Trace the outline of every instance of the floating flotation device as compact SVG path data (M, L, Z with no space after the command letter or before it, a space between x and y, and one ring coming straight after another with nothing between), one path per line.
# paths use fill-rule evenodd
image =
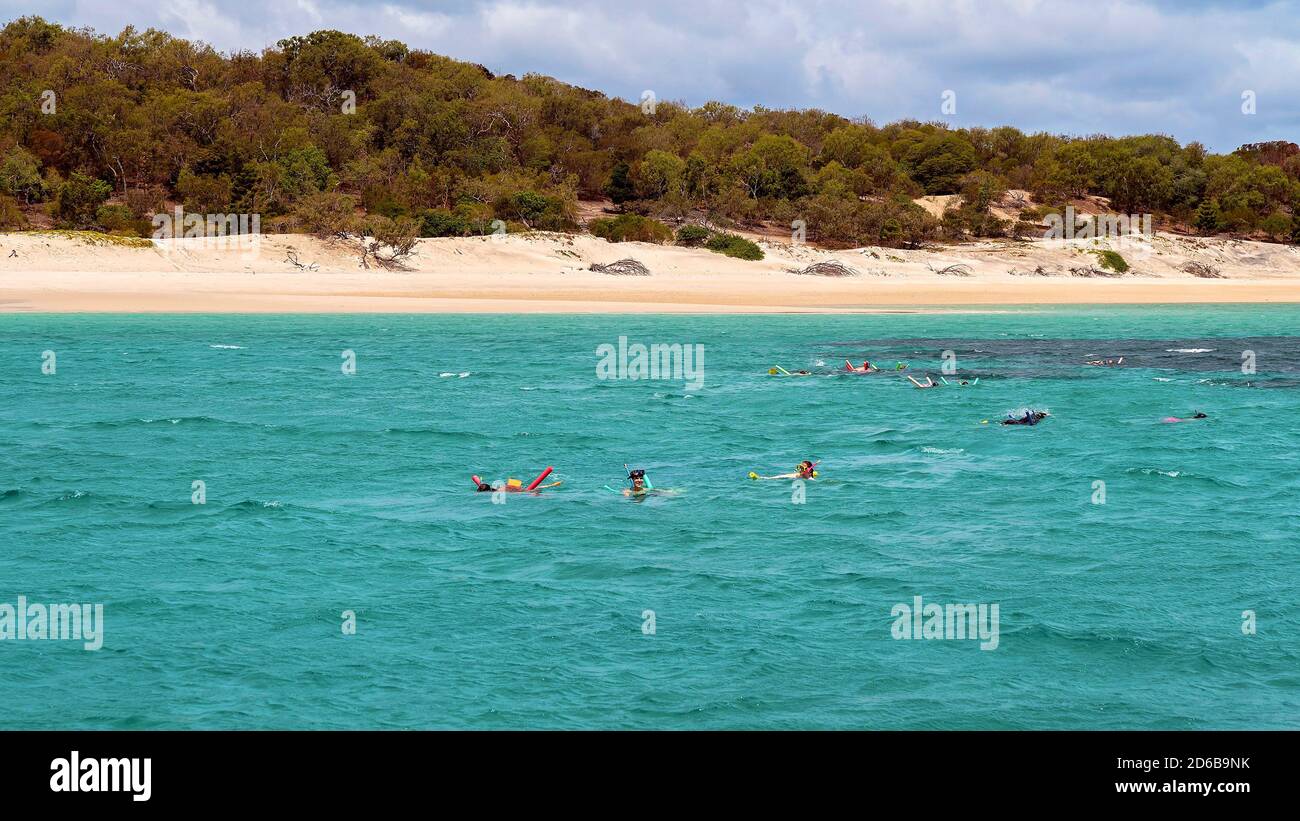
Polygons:
M532 491L538 489L547 476L552 472L553 468L549 466L525 488L521 480L512 478L507 480L507 484L503 487L493 488L514 492L523 491L521 490ZM484 481L477 475L471 475L471 478L477 491L483 489ZM556 482L542 487L552 487L559 486L562 482Z
M526 490L531 491L535 489L549 476L553 469L553 466L549 466L527 486ZM516 482L516 480L511 480L511 482Z

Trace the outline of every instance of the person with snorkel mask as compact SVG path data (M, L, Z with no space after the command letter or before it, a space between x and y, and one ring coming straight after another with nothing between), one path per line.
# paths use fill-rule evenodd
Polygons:
M1002 425L1023 425L1032 426L1037 424L1050 415L1047 411L1037 411L1030 409L1026 409L1023 417L1017 418L1009 413L1008 418L1001 422Z
M813 480L817 478L818 474L816 468L819 463L808 460L804 460L797 465L794 472L770 476L761 476L754 472L749 473L749 479L792 479Z
M628 497L643 498L653 493L658 494L653 485L647 477L644 469L631 469L625 463L624 468L628 471L627 480L628 486L620 490L605 484L605 490Z
M645 495L652 487L646 478L644 469L631 469L627 478L630 487L623 491L625 496Z

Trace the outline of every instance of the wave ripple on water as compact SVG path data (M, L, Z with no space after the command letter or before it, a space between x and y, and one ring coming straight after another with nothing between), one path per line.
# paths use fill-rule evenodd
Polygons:
M1258 307L1039 310L985 314L793 317L334 316L8 316L0 336L0 569L12 598L105 604L106 644L96 655L64 642L0 642L0 671L12 694L0 727L667 727L1090 728L1295 727L1300 610L1294 599L1300 472L1293 454L1300 399L1300 309ZM596 381L594 350L619 340L705 345L706 383L696 392L677 382ZM963 641L894 641L892 608L919 595L931 603L999 603L1001 639L996 651ZM909 362L912 375L939 374L947 350L978 386L919 392L898 375L836 376L843 358ZM469 477L530 479L548 464L564 485L541 496L474 494ZM682 492L634 503L603 488L621 483L624 461L647 469L657 486ZM789 482L751 482L747 472L785 473L803 458L823 460L799 504ZM1029 430L980 423L1020 407L1051 408L1053 418ZM58 373L45 377L31 353L58 339ZM773 364L820 372L805 380L767 376ZM1124 368L1086 367L1086 358L1123 356ZM1160 424L1198 409L1211 418L1194 424ZM1259 634L1242 635L1244 610L1259 613ZM356 351L356 375L341 373L342 350ZM356 614L357 635L341 632L344 610ZM1253 351L1258 373L1242 373L1243 351ZM207 503L191 504L201 480Z

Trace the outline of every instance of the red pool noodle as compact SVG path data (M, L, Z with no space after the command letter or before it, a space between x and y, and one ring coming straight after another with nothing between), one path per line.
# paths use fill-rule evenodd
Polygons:
M545 480L552 471L554 467L548 466L545 470L528 485L526 489L528 491L532 491Z
M482 481L478 475L472 475L471 478L475 485L476 489L482 484Z

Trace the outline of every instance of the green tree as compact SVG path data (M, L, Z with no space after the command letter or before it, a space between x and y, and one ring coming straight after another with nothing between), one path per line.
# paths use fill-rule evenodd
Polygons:
M674 154L656 149L647 152L640 166L641 192L644 198L653 199L660 199L670 194L682 192L687 162Z
M732 166L744 184L751 198L757 199L763 197L795 198L807 192L807 183L804 175L808 160L808 150L793 138L785 135L763 134L747 149L733 159Z
M634 241L661 244L668 242L673 238L673 233L668 226L656 220L633 214L623 214L613 218L601 218L590 221L588 227L592 234L612 242Z
M69 227L80 229L94 226L96 210L107 200L113 189L104 181L75 171L60 187L54 205L54 214L61 222Z
M176 186L176 190L186 210L198 213L225 213L230 210L232 198L232 186L230 177L226 175L201 175L193 173L189 168L184 168L179 175Z
M631 179L630 168L626 163L618 163L612 170L609 180L605 188L606 195L616 204L621 205L636 198L636 189Z
M820 159L824 162L836 162L845 168L852 169L861 166L869 160L878 149L871 143L871 133L867 128L855 125L837 128L826 136L822 146Z
M960 191L963 205L976 214L987 214L992 206L1002 199L1007 190L1006 182L995 175L985 171L974 171L962 178Z
M296 204L294 215L299 230L324 238L336 236L343 233L357 230L355 211L356 201L354 197L335 191L307 195Z
M1203 235L1215 234L1224 228L1224 222L1217 203L1212 200L1204 200L1197 209L1193 222L1194 228Z
M911 177L919 183L927 194L950 194L958 191L961 178L977 167L977 158L975 150L968 140L956 134L942 132L931 135L907 150L905 160Z
M1172 172L1153 157L1134 157L1127 155L1119 155L1111 159L1106 170L1105 194L1111 198L1111 207L1118 212L1147 212L1159 209L1166 201L1172 190Z
M332 30L324 30L280 40L277 44L280 51L275 62L279 64L280 82L287 98L305 103L324 110L340 106L343 91L350 91L359 97L368 92L371 83L381 71L387 47L379 42L379 51L357 36Z
M1270 239L1280 242L1289 239L1293 228L1293 220L1291 216L1278 210L1261 221L1260 228Z
M45 184L40 172L40 163L36 156L21 146L16 146L7 151L0 163L0 191L29 204L44 199L46 194Z
M0 194L0 230L24 229L28 227L27 217L15 199L7 195Z

